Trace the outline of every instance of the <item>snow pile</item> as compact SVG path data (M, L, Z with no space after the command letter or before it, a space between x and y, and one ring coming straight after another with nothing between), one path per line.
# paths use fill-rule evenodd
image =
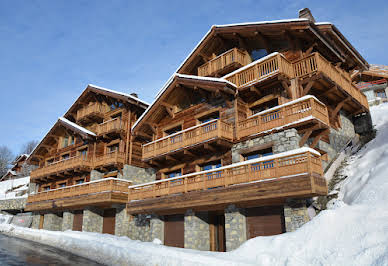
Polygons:
M323 211L310 222L306 224L297 231L276 236L254 238L246 242L239 248L231 252L221 253L198 251L162 246L157 239L152 243L148 243L132 240L128 238L94 233L68 231L64 232L57 232L22 228L11 225L0 225L0 232L54 246L108 265L263 265L388 265L388 209L385 205L388 199L388 169L387 165L388 157L388 103L370 108L377 131L377 137L372 141L350 160L350 164L345 170L349 177L341 184L339 198L334 202L329 210Z
M11 222L12 217L11 215L7 215L3 214L0 213L0 225L3 224L7 224Z
M6 199L10 199L27 197L27 193L24 194L26 195L20 196L15 196L18 194L23 191L27 191L30 180L30 179L29 175L28 177L19 178L0 182L0 200Z

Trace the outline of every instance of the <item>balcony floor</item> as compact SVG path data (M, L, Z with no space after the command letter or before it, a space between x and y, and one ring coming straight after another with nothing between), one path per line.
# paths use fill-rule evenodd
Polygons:
M116 192L100 192L98 193L88 194L70 197L64 198L60 198L52 200L39 201L31 203L27 203L25 209L26 211L49 210L56 209L54 210L69 209L78 209L85 206L96 206L107 207L113 204L122 204L127 203L128 198L128 194L124 193Z
M178 212L189 208L196 211L218 209L222 209L231 204L235 204L243 206L247 206L253 203L256 205L262 202L268 203L269 200L283 200L289 197L312 197L327 194L327 187L326 180L322 177L318 175L304 174L274 179L262 180L254 182L224 187L203 191L194 191L186 193L182 193L148 199L132 201L127 204L127 210L128 214L150 213L165 214Z

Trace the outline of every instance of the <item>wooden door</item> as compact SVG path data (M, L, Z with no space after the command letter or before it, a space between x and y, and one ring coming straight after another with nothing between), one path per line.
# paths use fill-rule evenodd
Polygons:
M225 226L225 218L224 214L218 214L214 212L209 212L209 219L210 241L210 250L213 251L225 252L226 250Z
M82 231L83 219L83 210L78 210L74 212L73 226L72 229L74 231Z
M164 240L164 244L168 246L179 247L183 248L184 246L184 215L180 214L178 215L173 215L165 216L165 221Z
M39 225L39 229L43 229L44 220L44 216L42 213L40 216Z
M103 233L111 234L114 235L115 233L115 223L116 209L105 209L103 215Z
M247 220L246 218L247 225L247 235L248 239L253 238L257 236L266 236L280 234L285 232L284 213L283 206L264 206L266 207L247 208Z

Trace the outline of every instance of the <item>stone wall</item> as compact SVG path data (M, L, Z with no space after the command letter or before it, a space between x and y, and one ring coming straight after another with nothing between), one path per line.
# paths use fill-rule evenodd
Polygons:
M308 213L306 202L306 200L302 199L288 199L285 205L284 206L285 226L286 232L290 232L294 231L299 228L310 220Z
M115 235L120 236L128 236L129 226L129 218L126 212L125 205L119 205L119 204L114 206L116 210L115 225Z
M123 175L119 174L117 178L125 179L131 181L133 185L144 183L148 182L155 181L156 176L155 171L153 168L142 168L130 165L124 165L123 170Z
M238 248L241 244L247 240L246 225L246 219L245 210L238 208L233 204L228 206L225 210L225 229L226 247L226 251L230 251Z
M301 138L296 129L289 129L281 132L275 133L268 135L259 137L241 142L233 145L232 150L232 162L235 163L240 162L241 158L241 154L246 150L255 147L264 146L271 143L274 154L283 152L299 148L299 142Z
M92 206L85 208L83 212L83 218L82 231L89 232L93 232L102 233L103 227L103 210L96 207L90 207Z
M43 229L47 230L56 231L61 231L62 229L62 219L63 219L61 215L53 213L47 213L49 214L44 214Z
M25 207L27 199L28 198L17 198L15 199L10 199L0 200L0 210L11 211L13 210L18 211L22 211Z
M40 214L38 213L33 213L32 217L32 221L31 228L35 229L39 229L40 218Z
M210 240L209 221L208 212L201 212L195 213L191 210L189 210L185 213L184 222L184 247L187 248L206 251L210 250Z
M72 230L73 227L74 215L71 211L64 211L63 213L62 230L62 231L71 230Z
M93 181L98 180L103 178L104 174L105 173L102 173L96 170L92 170L90 173L90 181Z
M370 133L373 129L373 126L371 117L370 113L365 113L354 117L353 120L356 134L366 134Z
M11 223L14 225L21 227L30 227L32 223L33 217L31 214L32 213L20 213L14 216L13 217Z
M162 216L152 215L140 214L142 215L137 215L128 217L129 221L128 232L128 237L134 240L139 240L147 242L150 242L157 238L164 242L164 222Z
M151 216L150 225L150 234L152 242L155 238L160 239L163 244L164 242L164 221L162 216L153 215Z

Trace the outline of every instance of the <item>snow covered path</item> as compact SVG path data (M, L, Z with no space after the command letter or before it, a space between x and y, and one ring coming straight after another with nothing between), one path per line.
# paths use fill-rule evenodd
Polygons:
M12 235L59 247L63 249L108 265L388 265L388 184L388 103L371 108L372 117L378 131L376 138L366 145L357 155L350 159L350 164L345 170L349 177L341 185L341 189L338 200L334 202L332 208L322 212L311 221L295 232L269 237L258 237L248 241L235 251L224 253L205 252L168 247L161 245L131 240L127 238L101 234L69 231L63 232L55 232L21 228L8 225L0 225L0 231Z

